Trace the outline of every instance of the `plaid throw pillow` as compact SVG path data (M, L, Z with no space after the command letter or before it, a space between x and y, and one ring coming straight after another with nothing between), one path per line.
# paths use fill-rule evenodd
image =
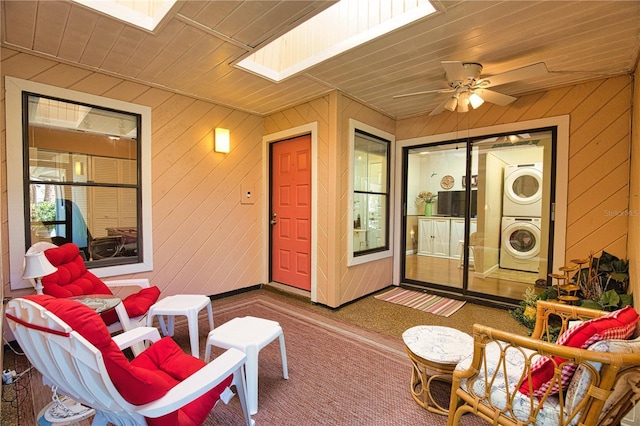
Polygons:
M594 343L606 339L627 339L632 335L636 327L639 315L630 305L622 309L612 312L602 317L586 321L569 329L558 339L557 344L570 347L581 348L587 348ZM568 363L562 367L560 382L554 380L554 366L566 362L566 358L541 356L531 365L530 381L525 381L518 390L527 396L531 395L541 397L551 388L550 394L555 394L559 392L559 385L566 389L577 367L575 363Z

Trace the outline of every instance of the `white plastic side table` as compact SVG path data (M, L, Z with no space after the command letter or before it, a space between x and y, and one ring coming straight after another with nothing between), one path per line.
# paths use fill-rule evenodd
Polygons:
M187 316L190 339L191 351L194 357L199 358L199 347L198 314L203 308L207 308L209 324L209 330L213 329L214 325L211 301L209 297L204 295L188 295L183 294L165 297L150 307L147 317L147 325L152 326L154 316L158 316L160 327L163 335L168 336L173 336L174 332L174 318L178 315ZM163 316L168 316L168 329L165 325Z
M209 362L212 345L224 349L235 348L244 352L247 357L245 364L247 387L247 403L250 414L256 414L258 409L258 355L260 350L277 338L279 339L284 379L288 379L288 372L284 334L278 322L260 318L248 316L232 319L209 332L207 340L204 361Z

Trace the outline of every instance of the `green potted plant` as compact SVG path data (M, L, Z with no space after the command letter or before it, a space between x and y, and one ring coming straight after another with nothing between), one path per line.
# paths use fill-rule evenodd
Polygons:
M632 295L627 293L629 285L629 259L621 259L614 255L603 251L599 258L590 255L588 266L575 275L573 282L579 285L583 299L580 305L588 308L612 311L632 304Z

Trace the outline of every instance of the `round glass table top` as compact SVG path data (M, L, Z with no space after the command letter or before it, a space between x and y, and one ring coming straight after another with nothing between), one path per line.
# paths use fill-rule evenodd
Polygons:
M81 303L96 311L97 313L101 313L113 308L117 306L121 302L120 298L113 295L103 294L93 294L87 295L74 296L67 298Z

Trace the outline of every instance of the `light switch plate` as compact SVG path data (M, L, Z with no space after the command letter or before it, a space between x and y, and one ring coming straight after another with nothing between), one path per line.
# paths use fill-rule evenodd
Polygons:
M254 204L254 200L256 196L253 189L253 186L242 184L241 187L241 204Z

